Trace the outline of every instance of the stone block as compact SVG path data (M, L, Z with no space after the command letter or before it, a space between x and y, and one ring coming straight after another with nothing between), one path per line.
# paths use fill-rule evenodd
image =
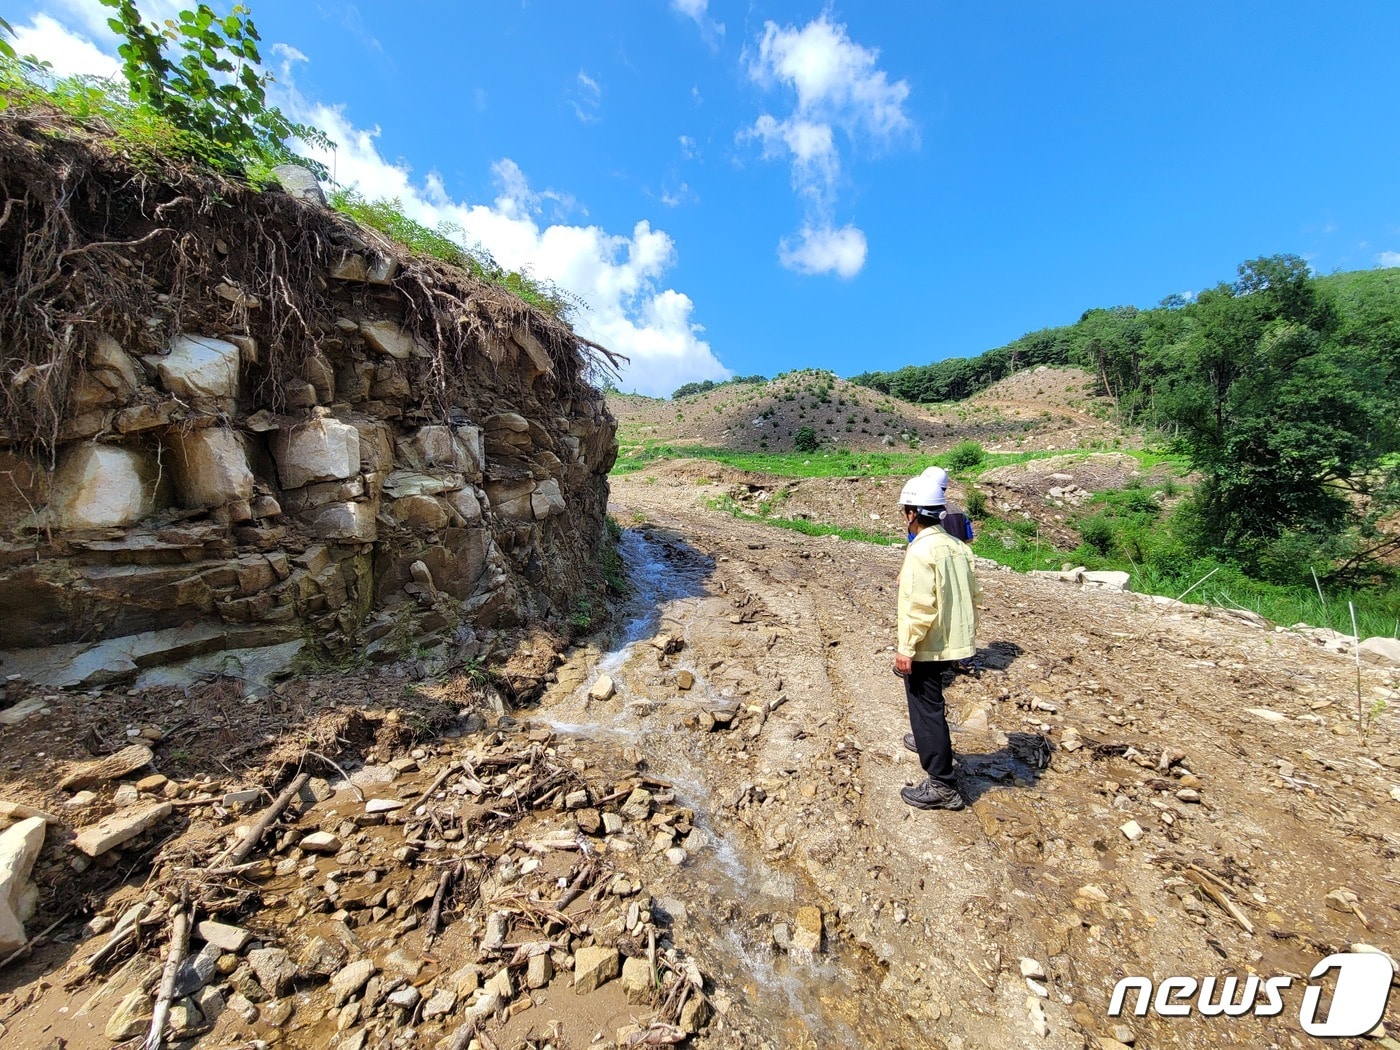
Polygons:
M454 473L432 474L415 471L395 470L384 479L382 489L384 494L396 499L414 496L430 496L463 488L467 484L464 475Z
M359 473L361 464L359 432L356 427L328 418L320 418L287 431L277 431L272 440L272 452L283 488L296 489L317 482L347 479Z
M158 509L157 493L160 471L155 455L145 451L114 446L85 443L63 450L53 481L48 508L48 524L60 530L118 527L135 524Z
M95 378L115 394L119 400L125 401L141 384L141 375L135 361L114 338L105 334L98 334L87 352L87 361Z
M180 335L172 338L166 356L150 356L143 359L157 371L162 387L171 394L184 399L210 398L232 399L237 397L241 357L239 347L224 340L200 336Z
M1359 646L1359 655L1362 660L1382 666L1400 666L1400 641L1392 637L1377 636L1363 640Z
M620 974L620 952L615 948L593 946L581 948L575 953L574 978L574 986L576 994L587 994Z
M1126 592L1131 589L1129 584L1130 576L1126 571L1083 571L1082 576L1083 588L1088 589L1098 589L1119 592Z
M530 497L532 514L536 520L542 520L565 511L566 505L557 480L550 479L541 482L535 487Z
M130 810L122 810L79 832L74 842L74 846L89 857L97 857L136 837L169 815L173 808L168 801Z
M393 358L402 360L410 358L416 353L420 356L427 356L428 352L412 333L393 321L384 320L361 323L360 333L372 348Z
M382 422L362 422L357 420L354 424L359 432L360 444L361 469L366 472L377 472L386 474L394 469L395 461L395 451L391 429Z
M373 542L377 537L376 506L371 502L345 502L327 504L301 516L317 539L362 542Z
M397 522L410 528L436 530L444 529L448 523L448 513L443 504L433 497L424 495L412 495L394 501L389 505L388 513Z
M525 521L534 520L533 498L535 487L534 481L530 479L506 481L488 481L483 485L491 506L499 516L510 520Z
M474 490L470 488L464 488L454 492L446 493L443 498L452 510L457 513L465 524L471 525L479 521L482 516L482 508Z
M244 437L240 433L224 426L197 430L174 430L166 439L176 496L181 506L193 509L219 507L239 501L250 501L253 497L254 477L249 467Z
M281 503L283 508L289 514L300 514L331 503L357 500L365 494L364 484L360 476L346 480L315 483L302 488L283 490Z

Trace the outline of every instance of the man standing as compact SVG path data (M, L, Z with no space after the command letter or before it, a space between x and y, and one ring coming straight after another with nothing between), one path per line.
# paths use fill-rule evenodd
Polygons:
M974 574L972 549L939 526L946 502L947 473L932 469L906 483L899 497L910 540L899 579L898 610L898 642L894 668L904 679L912 733L905 736L905 746L917 752L927 779L919 784L901 789L900 795L909 805L923 809L961 809L967 804L955 786L951 739L946 718L941 675L956 662L974 656L976 649L977 606L983 594Z

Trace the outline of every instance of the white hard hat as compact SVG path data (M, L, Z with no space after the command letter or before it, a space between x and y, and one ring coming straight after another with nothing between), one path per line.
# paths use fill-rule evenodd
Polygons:
M946 498L947 476L940 468L934 467L907 482L901 491L899 501L902 506L923 508L944 506Z

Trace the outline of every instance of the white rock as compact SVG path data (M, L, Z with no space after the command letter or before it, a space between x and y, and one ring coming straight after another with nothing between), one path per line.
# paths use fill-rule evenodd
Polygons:
M1045 979L1046 973L1042 964L1033 958L1026 957L1022 957L1019 961L1020 972L1023 977L1041 980Z
M1262 708L1246 708L1244 712L1249 713L1270 723L1278 723L1287 721L1288 716L1273 710Z
M0 958L7 955L23 946L27 941L24 924L31 916L37 901L37 889L29 878L32 868L44 842L46 825L42 817L31 817L17 823L0 833Z
M248 930L213 920L203 920L196 925L197 934L208 943L226 952L239 952L247 945L252 935Z
M339 852L342 847L342 841L332 833L318 831L306 835L298 844L303 851L332 854Z
M168 801L137 809L120 811L79 833L74 842L77 849L91 857L99 856L139 835L169 815L173 808Z
M168 355L146 357L146 362L156 367L162 386L170 393L182 398L208 398L231 399L237 397L240 361L240 352L233 343L208 337L181 335L171 339Z
M1085 571L1082 575L1084 589L1099 589L1120 592L1126 592L1130 590L1130 574L1123 571Z
M249 467L243 435L225 426L189 431L173 430L167 439L169 455L168 459L179 503L186 508L205 508L218 507L241 500L252 500L254 493L254 477Z
M590 688L588 694L589 699L597 701L604 701L610 699L616 692L615 684L609 675L601 675Z
M134 524L156 511L160 467L154 454L118 446L84 443L64 449L55 472L47 514L48 524L60 530L118 527Z
M1144 832L1140 825L1134 820L1129 820L1120 827L1122 834L1130 841L1135 841L1143 836Z
M1390 637L1378 636L1365 639L1359 644L1359 654L1361 659L1368 662L1381 665L1400 666L1400 639Z
M361 466L359 430L329 417L314 420L290 430L279 431L273 436L272 449L280 480L284 488L299 488L315 482L347 479L359 473Z
M1029 990L1036 996L1042 999L1047 999L1049 995L1048 988L1043 984L1029 977L1025 977L1025 982Z

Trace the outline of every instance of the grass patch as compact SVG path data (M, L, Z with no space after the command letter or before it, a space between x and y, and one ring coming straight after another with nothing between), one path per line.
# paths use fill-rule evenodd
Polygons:
M710 508L730 515L736 519L764 524L813 537L835 536L844 540L888 546L905 543L903 538L873 533L863 529L842 527L801 519L776 518L755 514L745 510L729 496L707 501Z

